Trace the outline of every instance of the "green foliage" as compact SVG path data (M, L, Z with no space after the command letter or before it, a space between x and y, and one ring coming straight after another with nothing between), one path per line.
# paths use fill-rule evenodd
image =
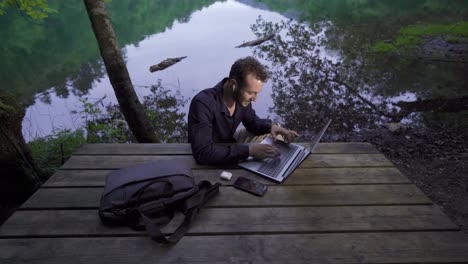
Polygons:
M187 137L187 125L185 119L185 113L180 111L180 108L184 106L187 101L181 95L178 89L174 95L168 88L163 87L160 80L156 84L151 87L151 94L143 98L142 104L155 130L159 132L163 143L185 142ZM104 107L102 103L102 99L92 103L82 99L83 107L81 114L85 122L85 128L87 132L87 143L127 143L135 141L122 113L117 104L110 104Z
M86 143L127 143L136 142L117 104L111 104L104 106L102 102L104 98L92 102L86 98L79 100L82 104L82 108L79 113L84 125L75 131L67 129L63 130L55 130L52 135L45 137L36 139L28 143L30 146L33 154L33 158L37 161L39 167L49 175L63 163L76 150L82 145ZM184 106L187 101L180 94L179 89L175 94L171 93L169 89L165 88L161 85L161 80L157 84L151 87L151 95L145 96L142 104L154 127L161 135L161 141L165 143L171 143L186 142L187 134L187 124L185 120L185 113L181 112L180 108Z
M34 103L34 95L44 93L41 99L48 101L47 91L55 92L58 96L66 98L70 92L79 95L86 95L91 88L93 81L102 78L105 72L95 37L91 29L88 16L82 0L48 0L47 3L51 9L58 10L57 14L52 14L38 22L17 14L17 12L8 12L0 18L0 36L2 36L2 45L0 45L0 82L5 90L11 91L25 106ZM214 2L214 0L179 0L175 1L159 0L141 0L137 1L112 1L107 4L120 47L128 44L137 43L149 35L164 31L168 28L177 20L183 22L188 20L193 12Z
M36 19L43 19L48 17L48 14L57 13L57 10L48 7L47 0L2 0L0 3L0 15L4 15L6 12L5 10L8 8L15 8L19 10L23 14L25 14L31 18Z
M410 47L414 47L421 42L421 38L416 36L408 35L401 35L403 36L399 36L395 41L395 46L400 47L406 47L406 48Z
M393 44L382 42L384 41L380 41L374 45L372 49L373 49L374 52L388 52L396 50L396 48Z
M66 161L77 148L86 143L85 133L83 129L79 129L74 131L66 129L64 130L56 130L53 134L46 137L36 139L28 143L31 149L33 158L36 162L41 170L50 175Z
M380 41L375 44L372 49L379 52L386 52L395 51L396 49L413 48L422 42L424 37L428 37L445 36L445 40L450 43L459 43L461 40L461 38L468 37L468 22L459 22L461 23L449 24L435 24L413 25L407 26L401 29L398 36L395 40L391 45L395 47L395 49L385 49Z
M268 61L270 67L273 104L272 111L290 127L299 131L305 128L309 130L319 129L326 119L333 118L335 126L332 130L347 134L354 129L373 129L381 123L401 120L396 113L400 110L394 105L396 101L414 98L422 99L460 97L466 94L466 74L468 65L464 63L434 63L420 58L413 50L408 57L400 53L378 54L363 48L366 38L372 36L367 27L339 27L330 23L315 24L290 22L273 23L259 19L251 28L257 36L277 33L275 38L254 48L255 55ZM360 48L358 55L349 60L343 55L334 62L317 52L317 48L329 43L330 35L324 37L321 33L324 28L336 26L337 39L332 39L348 46L355 45ZM373 51L387 52L399 49L391 40L377 42ZM425 125L430 124L425 120L421 121L419 114L408 117L415 123L421 122ZM400 40L399 45L415 43L414 39L410 37ZM442 50L446 47L438 40L434 46ZM456 49L454 54L459 57L459 53ZM445 59L449 59L444 52Z
M436 13L454 17L463 16L468 9L468 1L427 0L316 0L312 1L308 0L256 0L279 12L284 12L290 9L300 11L303 19L313 23L324 20L328 20L338 24L345 23L357 24L371 22L393 23Z
M160 80L159 82L151 87L151 94L144 97L142 104L155 130L159 132L161 141L164 143L185 142L187 137L187 125L184 119L186 113L180 112L180 108L184 106L187 101L179 93L171 94L170 90L162 86ZM83 106L82 117L85 121L86 131L88 132L86 140L90 143L126 143L135 141L122 113L120 111L118 104L110 104L104 107L99 101L94 103L83 100Z
M453 44L457 44L462 42L461 38L453 36L447 36L445 40L448 43Z
M151 94L144 97L143 105L156 132L157 130L161 136L161 141L165 143L178 143L185 142L187 138L187 124L185 121L185 113L179 111L180 107L183 107L187 102L180 93L180 90L177 91L175 96L169 93L171 91L162 87L160 79L157 84L151 87Z
M122 117L118 118L111 118L107 115L112 114L104 111L99 106L104 98L94 103L89 102L87 98L79 100L82 102L83 109L81 113L81 116L84 122L85 129L87 132L87 143L125 143L129 141L129 137L124 133L128 130L126 122Z
M468 22L460 22L462 23L448 24L436 24L416 25L412 25L400 30L401 35L418 36L420 37L425 36L435 36L447 34L448 35L457 36L468 37Z
M272 110L289 128L306 133L319 129L326 119L333 118L334 122L333 132L348 133L357 128L375 128L376 124L388 120L394 109L387 109L388 100L372 93L372 88L383 85L384 76L379 75L380 79L372 80L367 79L376 69L368 69L364 71L363 65L355 63L351 65L340 62L333 62L316 51L322 42L321 27L311 27L305 23L300 24L293 21L274 23L265 21L260 18L252 28L253 34L260 35L276 34L275 38L254 48L254 54L260 58L268 61L270 66L273 106Z

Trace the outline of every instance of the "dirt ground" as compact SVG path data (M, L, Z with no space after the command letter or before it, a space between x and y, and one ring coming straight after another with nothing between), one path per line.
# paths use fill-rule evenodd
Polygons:
M397 133L389 132L386 128L360 133L359 135L349 136L341 141L364 141L371 142L380 151L384 153L386 157L436 204L457 224L461 227L464 232L468 233L468 172L467 168L468 162L468 129L429 128L416 130L410 129Z

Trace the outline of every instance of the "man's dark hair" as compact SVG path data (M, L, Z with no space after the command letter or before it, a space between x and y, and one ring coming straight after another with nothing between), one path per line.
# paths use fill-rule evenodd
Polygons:
M253 57L249 56L244 58L236 60L232 66L229 75L229 79L235 79L237 83L240 87L238 88L242 89L246 84L246 75L250 74L254 75L259 81L265 82L268 77L268 73L263 65Z

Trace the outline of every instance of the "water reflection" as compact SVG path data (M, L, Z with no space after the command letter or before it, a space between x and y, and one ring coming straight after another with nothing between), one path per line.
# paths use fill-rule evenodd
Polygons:
M323 108L340 116L343 129L353 129L374 126L380 122L387 122L395 112L392 102L402 99L409 100L443 97L456 97L466 93L466 74L468 64L446 63L423 59L412 49L396 54L378 54L370 51L377 41L393 42L402 28L419 23L453 23L467 19L468 1L422 0L407 1L399 0L392 1L292 0L263 0L221 1L204 0L188 1L143 0L139 1L112 1L108 3L117 36L124 52L132 80L141 99L150 92L148 88L162 78L164 87L180 87L183 95L188 99L201 90L212 86L225 76L230 66L237 58L251 55L252 49L233 49L237 44L256 38L249 28L259 14L267 21L278 22L286 17L307 21L312 27L309 32L292 32L297 38L312 37L314 44L301 39L302 46L292 43L297 54L293 54L284 47L276 51L263 51L265 60L277 74L276 79L266 85L261 98L254 106L261 117L271 115L268 109L272 104L270 93L276 98L273 110L288 122L292 122L290 111L298 111L298 118L307 128L314 125L308 112L326 113L315 105L311 108L295 106L292 101L283 107L278 107L290 95L325 102L330 101L334 105ZM77 109L79 97L101 98L106 94L108 102L116 102L99 56L99 52L82 3L78 0L64 1L52 0L49 4L60 12L56 15L50 16L43 25L32 25L21 17L0 16L2 43L0 50L0 81L2 88L14 92L29 107L23 125L26 138L48 135L54 128L77 128L80 124L70 112ZM160 73L152 74L147 71L147 67L166 58L188 55L188 59ZM466 51L466 42L447 46L457 51L447 54L459 56L459 48ZM289 66L287 60L310 55L304 66L297 62ZM318 73L302 74L307 65L320 67ZM430 46L434 51L447 48L436 40ZM296 87L289 91L271 90L271 83L276 87ZM305 89L308 84L313 90L302 93L294 89ZM421 116L413 115L409 118L428 118L428 113ZM320 74L337 72L325 78ZM299 49L310 50L311 55ZM348 88L338 82L347 82Z
M334 119L333 125L330 129L336 132L351 131L355 129L368 128L387 121L396 114L396 110L391 105L387 98L373 94L371 85L367 82L361 67L356 63L349 65L342 63L340 58L333 61L321 54L324 37L322 28L327 27L326 23L316 24L312 27L292 21L277 23L272 23L259 18L257 22L252 28L257 35L276 33L277 37L254 50L255 55L271 62L273 99L274 105L273 109L287 126L298 131L318 131L328 118Z
M150 93L147 87L156 83L158 79L162 79L163 86L172 89L180 86L182 95L189 99L199 91L213 86L228 74L229 68L236 59L251 55L251 49L235 49L234 47L244 41L256 38L250 29L250 25L254 22L259 14L272 21L279 21L285 17L276 13L256 9L234 1L216 2L210 5L211 1L187 1L149 1L148 13L141 14L144 18L130 18L136 14L115 13L111 6L110 10L121 46L126 43L132 42L123 48L129 72L137 93L142 102L144 96ZM37 100L35 104L28 108L23 131L26 138L49 134L53 128L67 128L76 129L81 123L70 112L79 108L78 98L87 91L76 87L69 81L73 79L70 72L63 75L59 82L54 83L51 87L61 87L58 92L65 95L63 86L68 85L70 93L67 98L57 97L55 89L47 89L44 98L49 99L50 105ZM85 95L91 99L97 99L107 95L105 103L116 102L113 91L106 74L96 78ZM177 57L188 55L187 59L161 72L155 73L149 73L148 67L169 57ZM268 108L271 104L268 85L264 90L264 96L257 102L255 107L261 116L269 115ZM174 11L165 13L160 16L150 11L158 7L158 3ZM75 70L81 78L86 79L84 73L87 71L91 74L98 73L99 66L93 64L93 70ZM123 5L116 10L125 10L125 4L115 0L115 4ZM90 38L89 43L95 45L96 41ZM143 19L147 25L140 24L139 19ZM93 61L100 61L98 53ZM131 16L125 19L113 16ZM139 3L135 8L143 10ZM181 23L189 18L188 23ZM85 29L91 30L88 24ZM125 24L118 21L130 22ZM186 106L182 111L187 111ZM174 13L175 17L170 17ZM162 24L158 24L160 19Z
M402 44L407 36L399 37L399 32L414 31L414 23L439 30L445 26L450 28L461 20L468 18L468 2L451 2L435 0L421 1L331 1L261 1L277 10L285 10L289 8L302 8L302 16L306 23L300 25L295 22L269 23L265 20L259 20L252 28L257 35L269 34L273 32L280 34L273 41L255 49L255 54L272 62L274 110L288 126L302 131L317 130L329 118L335 118L333 130L340 132L357 131L364 128L374 128L386 122L398 121L411 122L415 125L431 125L435 123L447 123L448 119L440 118L441 114L427 113L406 115L394 104L400 101L428 100L434 98L452 98L466 95L468 64L462 62L468 58L467 39L457 38L457 43L451 43L446 36L422 37L418 45L400 45L395 52L374 52L374 45L378 42ZM451 115L451 125L467 126L466 111Z
M143 97L142 104L154 129L159 133L161 142L166 143L171 143L186 142L187 136L187 123L185 120L186 113L180 110L186 105L187 101L181 94L179 89L173 90L163 87L160 80L156 84L149 87L151 93ZM84 125L86 129L86 141L89 143L120 143L137 142L130 130L118 104L109 103L104 107L103 102L105 98L93 101L86 99L82 99L83 108L80 112L80 116L85 120Z
M96 41L90 26L88 17L82 1L78 0L61 1L57 0L52 0L47 3L59 12L42 21L35 23L13 12L0 16L0 34L2 38L2 44L0 48L0 81L3 89L13 93L26 105L34 104L34 95L42 92L51 93L50 88L54 88L58 97L65 98L68 94L67 88L77 95L85 94L92 86L92 78L97 79L102 76L100 66L100 57ZM139 42L149 35L170 29L174 22L182 23L187 22L193 12L214 3L214 0L180 0L176 1L156 0L142 0L140 1L112 1L107 4L119 42L121 46Z

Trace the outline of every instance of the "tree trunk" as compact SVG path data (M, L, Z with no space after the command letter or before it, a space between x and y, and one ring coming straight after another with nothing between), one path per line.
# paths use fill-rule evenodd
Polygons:
M0 205L12 206L19 205L39 187L45 179L32 158L31 152L23 137L21 128L22 122L25 112L23 108L11 97L0 93L0 188Z
M143 108L134 90L130 77L114 32L112 24L103 0L84 0L88 15L97 40L101 55L104 61L109 78L112 85L121 110L128 124L130 129L139 143L156 143L160 142L159 137L155 132L153 127L145 113Z

